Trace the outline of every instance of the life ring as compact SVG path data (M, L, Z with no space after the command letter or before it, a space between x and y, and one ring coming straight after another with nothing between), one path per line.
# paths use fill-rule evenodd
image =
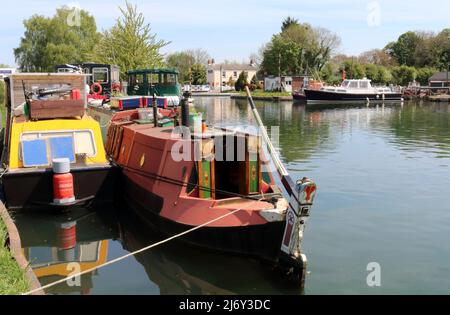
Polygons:
M91 89L90 90L92 94L99 95L103 92L103 90L102 86L98 83L95 83L91 85ZM94 89L97 88L97 91Z

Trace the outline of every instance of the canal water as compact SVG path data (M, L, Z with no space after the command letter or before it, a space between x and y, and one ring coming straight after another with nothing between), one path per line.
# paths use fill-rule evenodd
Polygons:
M80 283L57 285L46 292L56 294L335 294L450 294L450 175L450 106L446 104L418 103L360 106L335 106L317 107L285 103L257 102L258 110L267 126L279 126L279 148L282 159L294 179L308 176L317 182L319 189L305 235L304 251L308 258L309 268L304 291L289 285L254 260L208 252L173 242L83 276ZM68 275L74 266L70 262L81 262L81 269L92 267L158 241L162 238L142 225L123 205L113 209L79 209L68 214L40 213L14 214L22 239L24 250L42 284L49 283ZM253 125L254 121L246 101L237 101L226 98L197 98L195 107L206 114L208 122L215 125ZM370 271L366 269L371 262L380 269L380 286L370 287L367 281Z

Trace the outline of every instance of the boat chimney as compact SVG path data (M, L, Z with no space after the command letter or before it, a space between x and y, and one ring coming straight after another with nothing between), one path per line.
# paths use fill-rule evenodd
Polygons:
M189 127L189 99L191 95L192 94L188 91L186 91L183 93L183 97L181 101L181 122L182 126Z

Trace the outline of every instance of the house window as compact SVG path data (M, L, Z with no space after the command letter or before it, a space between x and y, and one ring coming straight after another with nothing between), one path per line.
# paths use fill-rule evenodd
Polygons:
M237 71L233 71L235 72L233 74L235 78L236 77L238 76Z
M226 72L224 70L222 73L222 77L226 78L224 77L226 77Z

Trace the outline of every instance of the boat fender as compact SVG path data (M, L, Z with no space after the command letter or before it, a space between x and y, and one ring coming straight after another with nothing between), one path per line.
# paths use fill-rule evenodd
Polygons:
M101 85L102 84L97 83L93 83L95 84L92 84L90 89L91 93L92 94L96 95L100 95L103 91L103 89Z
M55 204L65 204L70 203L75 201L74 188L73 180L73 176L70 172L70 161L66 158L60 159L53 159L53 200Z

